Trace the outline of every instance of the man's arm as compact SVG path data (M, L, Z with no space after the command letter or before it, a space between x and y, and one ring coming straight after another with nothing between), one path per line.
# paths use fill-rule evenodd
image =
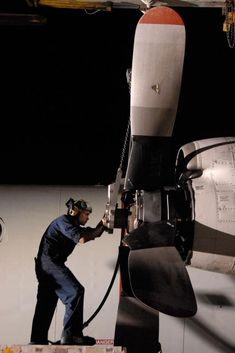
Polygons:
M89 241L101 236L102 234L106 229L105 225L104 227L105 222L105 218L104 216L100 222L99 222L95 228L88 227L84 228L84 232L82 232L80 236L79 243L83 244Z

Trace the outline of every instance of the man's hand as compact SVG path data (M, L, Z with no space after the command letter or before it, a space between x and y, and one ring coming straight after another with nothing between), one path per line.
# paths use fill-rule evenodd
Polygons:
M103 226L106 228L103 230L107 231L108 227L108 222L107 215L105 212L104 217L103 215L101 222L102 220Z

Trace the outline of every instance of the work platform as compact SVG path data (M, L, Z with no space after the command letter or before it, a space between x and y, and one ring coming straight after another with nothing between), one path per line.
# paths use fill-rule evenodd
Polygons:
M4 345L0 345L0 353L127 353L126 349L122 347L109 345L105 345L83 346L60 345Z

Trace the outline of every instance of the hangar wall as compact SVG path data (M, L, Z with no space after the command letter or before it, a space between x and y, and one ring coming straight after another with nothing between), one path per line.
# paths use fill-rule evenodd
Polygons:
M39 243L42 235L51 220L67 211L65 203L71 196L75 199L84 198L92 205L93 211L87 224L94 227L103 216L107 199L107 187L97 186L82 187L72 186L48 186L0 185L0 216L4 222L5 231L0 244L0 281L1 285L0 298L0 344L26 344L30 341L31 326L36 300L37 283L34 271L34 258L37 253ZM77 246L66 263L85 288L84 318L85 322L94 313L102 300L111 281L118 253L118 248L120 241L120 230L115 230L114 234L103 233L102 237L81 245ZM119 292L119 274L116 279L110 294L102 309L84 331L84 334L93 335L96 339L105 340L113 340ZM59 302L51 327L49 339L55 341L60 339L64 309Z

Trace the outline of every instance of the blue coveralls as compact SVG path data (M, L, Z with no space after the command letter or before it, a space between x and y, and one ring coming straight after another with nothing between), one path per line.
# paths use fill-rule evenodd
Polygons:
M38 281L37 300L32 326L31 337L31 341L40 344L48 344L48 333L57 303L58 297L65 306L65 313L63 323L63 327L62 336L72 335L75 336L82 336L83 315L84 293L85 289L65 264L67 258L73 251L80 238L80 234L92 228L84 228L79 225L76 218L69 215L62 215L51 222L43 235L40 244L38 253L35 259L35 270Z

